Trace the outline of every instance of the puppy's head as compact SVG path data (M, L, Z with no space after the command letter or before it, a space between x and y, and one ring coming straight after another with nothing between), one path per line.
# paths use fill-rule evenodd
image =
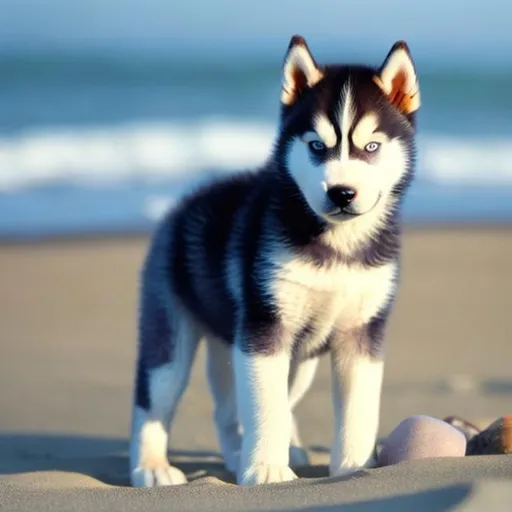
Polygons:
M330 223L343 222L365 214L394 200L403 192L411 174L414 157L414 116L420 105L420 94L415 67L406 43L401 41L394 44L380 68L355 65L318 65L304 40L301 36L293 36L284 61L283 74L281 124L276 153L281 165L295 181L312 210Z

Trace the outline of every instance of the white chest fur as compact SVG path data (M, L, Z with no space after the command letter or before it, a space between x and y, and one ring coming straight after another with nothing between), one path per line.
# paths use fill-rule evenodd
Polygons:
M344 329L348 329L363 325L376 315L387 302L394 291L396 266L394 262L373 268L368 268L358 264L349 265L340 263L319 267L300 259L284 256L274 261L276 270L273 282L269 284L278 305L284 326L292 335L296 335L303 326L308 325L308 351L323 342L335 326Z

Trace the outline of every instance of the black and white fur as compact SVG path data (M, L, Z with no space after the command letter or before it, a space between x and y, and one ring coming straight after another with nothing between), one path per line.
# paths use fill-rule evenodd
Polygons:
M131 482L136 487L186 483L185 475L167 462L168 432L179 401L186 387L199 340L207 341L207 374L214 402L214 418L221 450L227 467L236 473L238 484L251 485L292 480L296 476L290 467L308 461L301 445L293 410L312 383L319 355L330 352L335 425L330 464L331 475L343 475L371 465L378 427L383 366L383 335L398 282L400 246L400 204L413 175L415 115L420 103L416 71L405 42L396 42L380 68L351 65L318 66L302 36L293 36L284 62L280 125L272 154L266 164L256 171L242 173L208 184L186 197L166 217L156 230L142 272L137 370L131 441Z

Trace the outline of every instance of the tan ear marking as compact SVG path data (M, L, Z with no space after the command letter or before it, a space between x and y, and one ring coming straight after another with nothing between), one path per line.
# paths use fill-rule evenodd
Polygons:
M393 45L380 70L379 74L373 77L374 81L384 93L392 104L399 110L405 114L411 114L420 108L420 95L417 77L414 65L407 44L403 41L399 41Z
M283 69L283 80L281 98L281 102L286 105L290 105L294 104L305 89L310 88L317 84L323 77L322 73L311 54L304 38L299 35L294 35L291 39L284 62Z

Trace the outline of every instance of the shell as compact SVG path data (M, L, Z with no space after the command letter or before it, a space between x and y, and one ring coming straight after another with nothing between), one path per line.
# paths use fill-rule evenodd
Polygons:
M478 455L507 454L512 455L512 414L501 417L495 421L486 429L472 437L468 442L466 451L466 455Z
M456 428L463 433L468 441L476 435L482 431L474 424L460 417L452 415L445 418L442 420Z

